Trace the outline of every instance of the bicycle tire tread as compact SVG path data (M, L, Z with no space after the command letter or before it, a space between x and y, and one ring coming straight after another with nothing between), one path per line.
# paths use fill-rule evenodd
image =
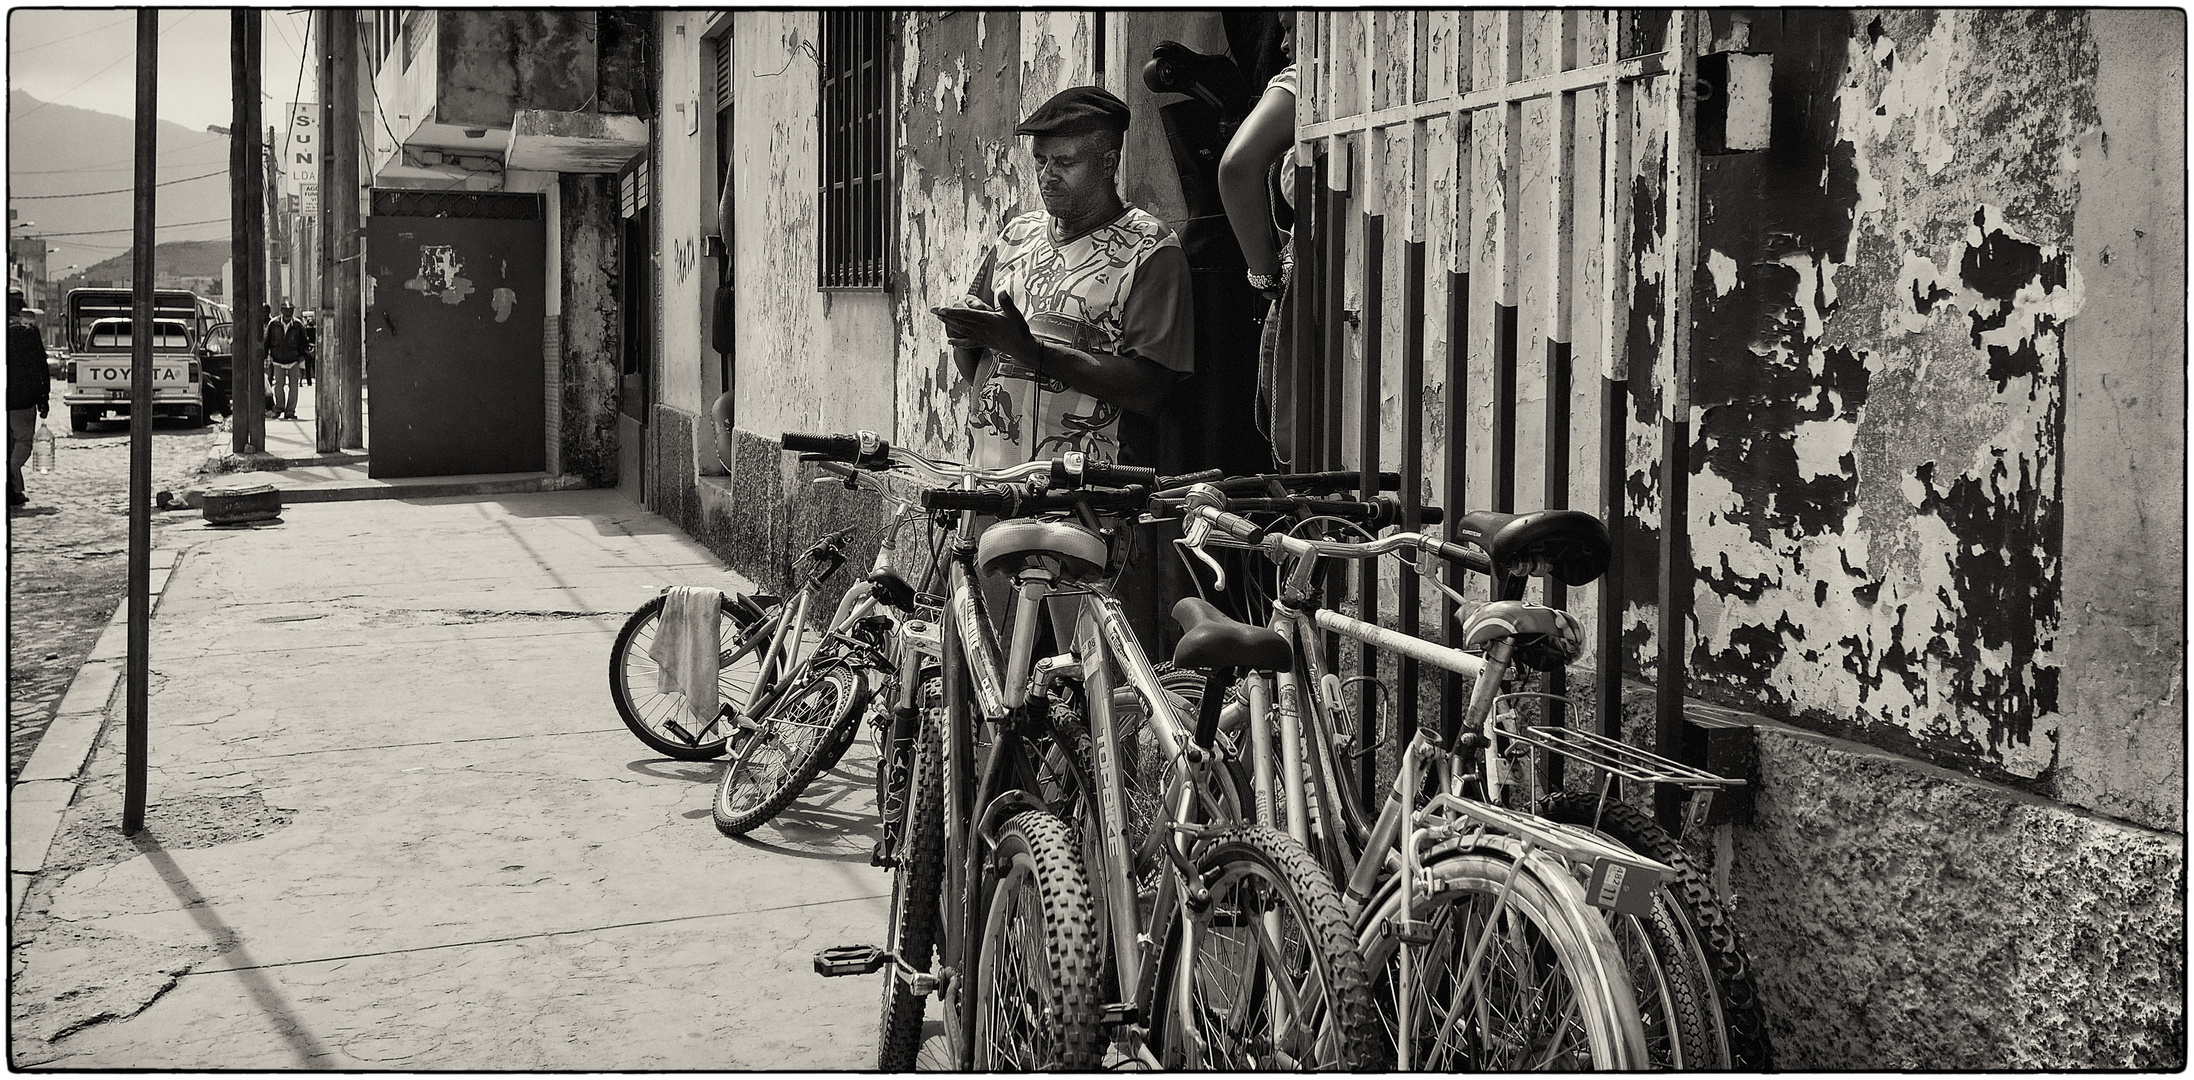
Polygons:
M1728 1032L1731 1068L1742 1071L1773 1071L1773 1052L1761 999L1739 934L1708 880L1679 842L1648 814L1626 803L1612 802L1602 806L1597 796L1588 792L1558 792L1543 799L1543 812L1553 820L1592 827L1596 811L1599 828L1643 856L1665 863L1677 871L1676 886L1666 893L1680 902L1681 915L1690 920L1709 959Z
M1199 859L1208 880L1210 866L1226 861L1230 851L1241 851L1276 872L1305 909L1307 927L1316 935L1315 948L1326 966L1329 994L1340 1017L1347 1060L1339 1066L1350 1071L1385 1071L1392 1068L1393 1058L1381 1026L1368 969L1357 946L1355 932L1338 893L1318 859L1309 850L1286 834L1263 824L1247 824L1217 835Z

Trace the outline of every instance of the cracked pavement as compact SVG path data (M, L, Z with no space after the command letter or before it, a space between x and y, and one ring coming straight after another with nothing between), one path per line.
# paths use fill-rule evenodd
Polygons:
M882 938L890 878L871 866L873 760L864 739L783 818L741 843L716 834L708 813L720 764L667 761L645 748L620 724L606 688L607 651L624 617L666 583L746 588L699 545L610 491L295 505L274 528L223 531L177 521L163 539L182 553L152 624L147 827L134 838L120 835L124 766L117 705L11 931L10 1064L19 1069L843 1070L874 1062L875 979L821 980L808 966L815 949Z

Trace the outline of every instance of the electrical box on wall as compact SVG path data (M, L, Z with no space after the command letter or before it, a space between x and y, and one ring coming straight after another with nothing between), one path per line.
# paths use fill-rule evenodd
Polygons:
M1700 57L1697 66L1697 132L1700 151L1711 155L1768 149L1772 124L1772 97L1773 53L1719 52Z

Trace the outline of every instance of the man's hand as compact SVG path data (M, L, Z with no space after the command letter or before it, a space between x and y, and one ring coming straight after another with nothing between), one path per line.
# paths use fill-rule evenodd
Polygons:
M1034 368L1038 350L1037 342L1010 295L1000 295L1000 307L992 310L971 297L966 306L939 306L930 310L946 324L949 344L957 348L990 350L1011 356Z

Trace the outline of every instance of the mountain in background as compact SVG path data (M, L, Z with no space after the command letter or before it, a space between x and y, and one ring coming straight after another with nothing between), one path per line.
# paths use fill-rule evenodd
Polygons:
M226 237L216 240L184 241L156 244L155 249L155 273L163 277L219 279L225 262L232 256L231 241ZM128 285L134 271L133 252L126 250L121 254L83 269L77 275L87 280L83 283L109 282Z
M16 237L47 236L49 279L86 274L94 265L128 253L132 240L135 122L131 118L41 101L20 90L10 92L7 135L8 205L18 220L36 223L10 232ZM195 267L208 240L225 253L229 242L228 138L160 120L156 135L157 175L155 261L161 274L219 276L220 258L210 272L183 268L182 259ZM127 281L129 263L123 261L121 277ZM38 198L63 193L75 198Z

